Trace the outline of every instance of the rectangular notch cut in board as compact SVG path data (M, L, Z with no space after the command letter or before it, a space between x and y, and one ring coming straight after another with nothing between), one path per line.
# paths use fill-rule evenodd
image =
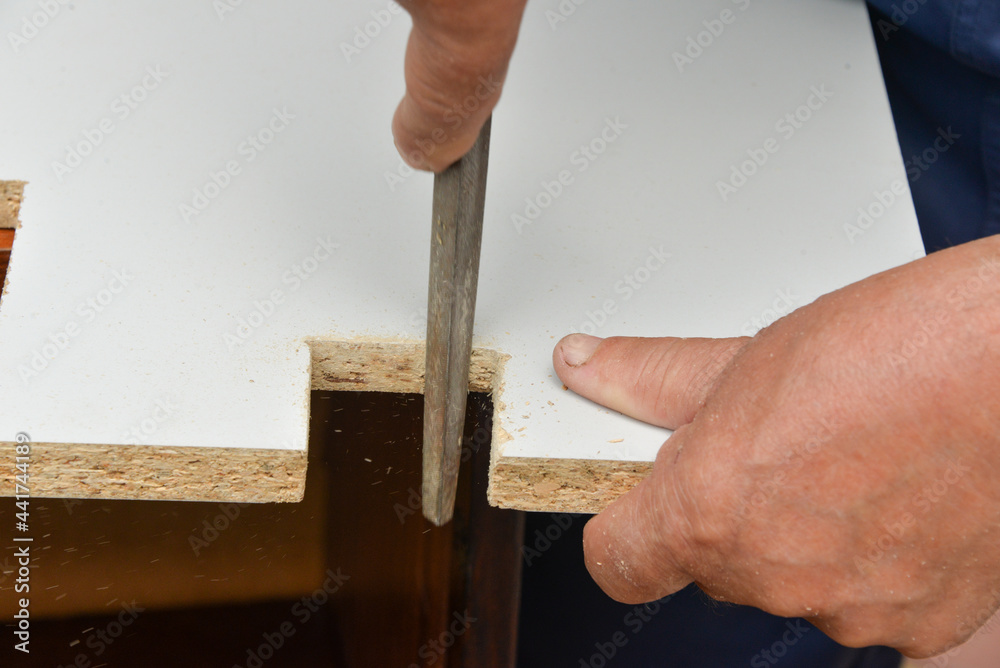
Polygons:
M258 502L299 502L304 492L307 459L305 451L220 447L178 447L167 444L124 445L120 444L32 443L33 489L39 497ZM310 340L312 390L423 393L425 350L423 344L409 343ZM498 388L506 355L490 350L475 349L471 357L469 391L492 393ZM1 449L13 449L14 444L6 441Z
M6 284L6 275L10 260L15 234L15 230L19 225L18 219L20 207L23 197L24 182L18 181L0 181L0 300L2 300L2 289Z

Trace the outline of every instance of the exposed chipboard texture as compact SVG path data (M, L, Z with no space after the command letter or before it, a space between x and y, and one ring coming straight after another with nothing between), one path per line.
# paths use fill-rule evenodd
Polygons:
M396 5L295 0L279 3L135 2L65 5L36 32L17 43L0 79L7 101L0 117L0 180L27 182L0 189L0 228L19 226L0 312L0 457L10 458L19 432L33 440L32 493L54 496L279 501L302 495L311 388L422 391L432 178L407 169L396 155L388 128L403 87L402 62L410 20ZM563 390L550 366L552 345L571 330L607 335L727 336L746 333L836 288L923 254L864 3L859 0L687 0L573 5L544 0L529 5L501 105L494 114L471 388L493 392L495 407L491 500L509 508L596 511L643 477L668 432L631 420ZM0 5L0 25L20 26L39 11L34 0L11 0ZM5 495L13 490L9 466L0 477ZM460 107L444 132L464 122ZM872 213L888 191L894 201Z
M17 181L0 181L0 229L9 229L16 228L23 194L23 189L24 183Z

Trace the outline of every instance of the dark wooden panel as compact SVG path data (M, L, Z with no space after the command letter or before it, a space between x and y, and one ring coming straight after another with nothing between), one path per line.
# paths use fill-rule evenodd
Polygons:
M465 496L469 502L467 523L457 525L456 536L465 547L464 554L466 563L462 571L465 577L463 596L471 617L476 617L463 640L461 661L455 665L473 668L512 668L516 665L518 616L521 588L522 543L524 533L525 513L491 507L487 501L492 405L484 397L469 402L477 413L473 429L466 435L467 452L471 451L470 474L466 476L470 493Z
M414 662L423 663L418 653L447 622L452 562L452 526L437 528L424 520L420 507L421 466L420 445L422 396L355 392L313 392L313 430L311 442L328 469L332 480L328 504L328 566L349 574L350 580L333 605L337 620L337 635L345 666L407 666Z
M10 229L0 229L0 291L2 291L10 259L10 252L14 238L14 230Z
M49 557L32 574L38 584L67 594L66 602L90 600L105 581L80 575L68 565L102 558L115 591L100 589L110 615L34 621L31 658L13 655L10 642L0 647L0 666L69 665L82 653L89 665L198 666L234 666L366 668L370 666L512 668L515 660L523 514L490 508L486 503L491 406L486 395L471 395L455 521L440 529L423 520L420 507L422 396L373 393L314 392L310 446L310 478L306 488L307 506L320 495L311 525L302 526L302 505L271 504L246 509L237 521L254 531L229 528L207 551L227 555L222 571L214 574L195 558L187 543L193 517L213 505L130 501L86 502L67 511L60 500L49 515L88 519L77 527L51 527ZM317 572L345 577L333 596L304 592L317 608L304 621L301 597L240 605L161 610L164 592L173 594L174 605L183 604L187 585L209 588L231 586L217 581L225 578L244 585L243 600L273 589L278 581L316 582ZM95 634L115 624L123 598L140 589L147 593L135 602L146 609L111 644L102 644ZM319 542L321 561L317 570L289 551L311 552ZM275 634L284 624L294 632L284 639ZM66 541L87 545L86 557Z
M346 666L398 665L508 668L514 665L523 514L489 508L486 498L492 406L485 394L470 395L455 516L451 524L437 528L423 518L420 505L422 396L316 392L313 407L314 422L330 435L323 445L332 481L328 518L330 567L340 567L353 578L337 603L338 633Z

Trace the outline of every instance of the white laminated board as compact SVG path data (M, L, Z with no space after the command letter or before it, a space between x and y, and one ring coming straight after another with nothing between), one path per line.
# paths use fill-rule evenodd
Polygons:
M410 18L391 2L178 0L61 4L49 15L32 0L9 0L0 6L0 91L0 180L27 182L0 318L0 452L11 454L19 433L32 439L32 492L38 495L162 499L295 500L303 488L311 388L422 391L432 177L403 167L390 138L390 117L403 90L402 65ZM829 291L923 254L864 4L859 0L530 2L502 101L494 116L471 386L495 395L491 498L505 507L595 511L640 478L669 432L638 423L564 391L550 366L552 345L572 330L607 335L727 336L747 333ZM859 222L859 215L895 188L895 202Z

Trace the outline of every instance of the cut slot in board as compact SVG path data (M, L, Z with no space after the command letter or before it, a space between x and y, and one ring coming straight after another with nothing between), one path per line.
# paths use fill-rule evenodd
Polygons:
M57 496L268 501L296 500L304 483L311 389L419 390L426 312L432 178L403 166L390 139L391 116L402 90L408 15L401 14L361 53L346 59L340 47L377 5L302 0L294 13L275 3L246 3L222 22L206 2L137 0L111 8L95 2L59 17L0 78L6 96L33 103L6 107L0 131L0 179L27 181L0 320L0 457L8 457L19 431L31 436L33 494ZM563 390L550 365L553 344L570 331L637 336L727 336L752 333L781 294L786 312L858 279L914 259L923 252L911 201L903 196L860 236L844 234L876 192L906 180L863 1L775 0L734 11L730 0L668 3L639 0L628 5L588 4L553 31L543 5L529 5L493 125L474 344L480 364L469 386L490 389L495 406L490 499L503 506L537 510L597 510L647 473L667 431L636 422ZM674 54L726 8L737 18L697 59L679 68ZM9 0L2 10L20 17L38 9L32 0ZM8 185L0 207L0 227L15 228ZM9 468L0 483L11 494Z

